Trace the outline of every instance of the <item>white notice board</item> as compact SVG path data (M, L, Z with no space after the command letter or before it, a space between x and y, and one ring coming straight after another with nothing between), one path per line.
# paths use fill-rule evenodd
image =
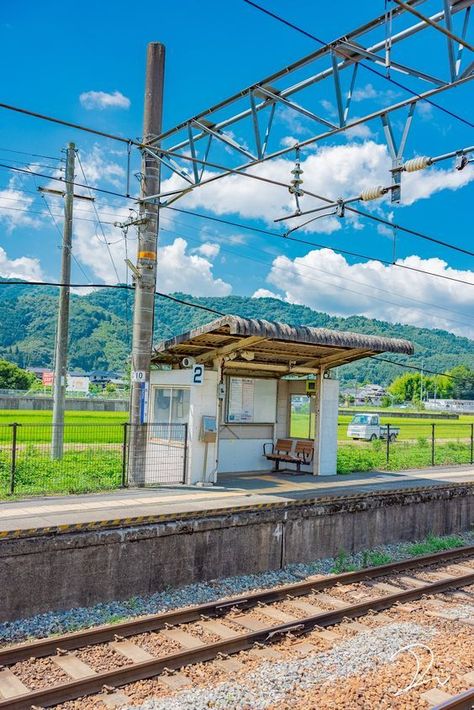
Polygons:
M227 422L272 423L276 421L276 408L277 386L276 380L270 380L246 378L229 377L229 392L227 416Z

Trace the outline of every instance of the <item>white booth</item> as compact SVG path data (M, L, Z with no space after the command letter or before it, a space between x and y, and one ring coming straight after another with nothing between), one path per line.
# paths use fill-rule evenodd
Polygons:
M317 475L332 475L336 473L337 457L338 381L331 377L331 368L380 352L413 353L413 346L407 341L308 327L294 327L280 323L227 316L160 344L155 348L148 400L148 423L150 432L147 442L145 484L176 481L191 484L216 482L219 474L270 471L274 463L264 456L278 440L314 442L314 454L301 465L301 472ZM295 467L288 465L288 472Z

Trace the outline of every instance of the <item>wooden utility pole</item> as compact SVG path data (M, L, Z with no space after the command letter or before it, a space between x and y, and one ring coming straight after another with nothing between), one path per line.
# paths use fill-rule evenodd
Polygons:
M146 455L146 433L140 425L145 423L150 374L151 355L153 340L154 306L155 302L158 234L159 222L159 206L154 202L142 201L148 197L158 194L160 189L160 162L148 153L142 152L141 204L140 217L145 222L139 226L135 289L131 370L130 433L128 466L129 482L134 485L143 485L145 481ZM152 42L147 48L143 135L143 144L161 134L164 79L165 49L163 44Z
M67 149L66 172L66 191L64 197L64 220L62 249L61 272L59 304L56 338L54 379L53 386L53 425L51 451L51 458L56 459L62 458L63 452L65 399L67 371L67 358L69 323L70 283L74 192L75 148L74 143L69 143Z

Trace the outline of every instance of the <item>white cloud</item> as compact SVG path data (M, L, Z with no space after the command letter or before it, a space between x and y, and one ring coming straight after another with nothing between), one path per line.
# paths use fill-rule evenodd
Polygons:
M382 264L376 261L349 264L344 257L329 249L309 251L305 256L292 259L280 255L273 262L267 281L283 291L288 302L305 305L321 311L344 316L356 314L389 321L406 323L422 327L441 328L470 337L474 337L474 325L468 325L474 311L474 290L467 288L463 284L440 279L416 272ZM413 255L397 262L403 265L473 282L474 272L457 270L438 258L426 259ZM260 289L258 293L261 297L272 292ZM416 301L434 304L440 309L421 304Z
M282 300L283 297L279 294L267 289L261 288L259 288L253 293L252 298L273 298Z
M451 167L448 169L439 169L431 167L419 172L404 174L402 178L402 203L406 205L410 205L420 199L425 199L438 192L445 189L456 190L466 185L474 179L474 165L470 164L461 171L456 170Z
M348 127L343 135L348 139L358 138L366 140L373 137L373 133L369 126L369 125L362 123L349 128ZM358 120L354 118L350 120Z
M34 199L14 186L14 180L10 180L9 187L0 190L0 220L6 228L6 231L10 233L16 228L21 227L37 227L41 224L37 216L27 213L31 207Z
M198 247L193 251L200 254L205 257L209 259L213 259L219 254L220 250L220 245L216 243L212 243L206 242Z
M158 270L157 281L159 290L167 292L181 291L196 296L212 295L217 296L225 296L231 294L232 286L219 278L214 278L212 262L200 255L189 253L187 242L182 238L178 237L169 245L160 248L158 263Z
M80 94L79 99L82 106L87 110L92 110L96 109L103 110L109 108L115 108L128 109L131 104L130 99L118 91L111 92L111 93L99 91L88 91Z
M352 97L352 101L358 102L369 99L374 99L379 95L371 83L367 83L365 86L354 90Z
M88 154L80 154L81 163L85 174L87 183L93 186L97 186L101 181L105 181L118 188L123 188L126 173L124 167L118 163L108 159L106 153L96 144ZM79 166L77 173L77 182L84 183L82 172ZM89 195L89 191L82 188L77 188L76 193Z
M0 246L0 277L22 279L29 281L43 280L43 274L39 260L36 258L25 257L25 256L12 259L8 258L6 251Z

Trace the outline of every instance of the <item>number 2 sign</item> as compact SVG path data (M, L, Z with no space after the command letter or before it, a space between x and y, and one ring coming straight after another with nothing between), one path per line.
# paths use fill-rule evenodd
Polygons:
M202 385L204 382L204 371L205 369L203 364L196 364L193 366L192 377L192 384L197 385Z

